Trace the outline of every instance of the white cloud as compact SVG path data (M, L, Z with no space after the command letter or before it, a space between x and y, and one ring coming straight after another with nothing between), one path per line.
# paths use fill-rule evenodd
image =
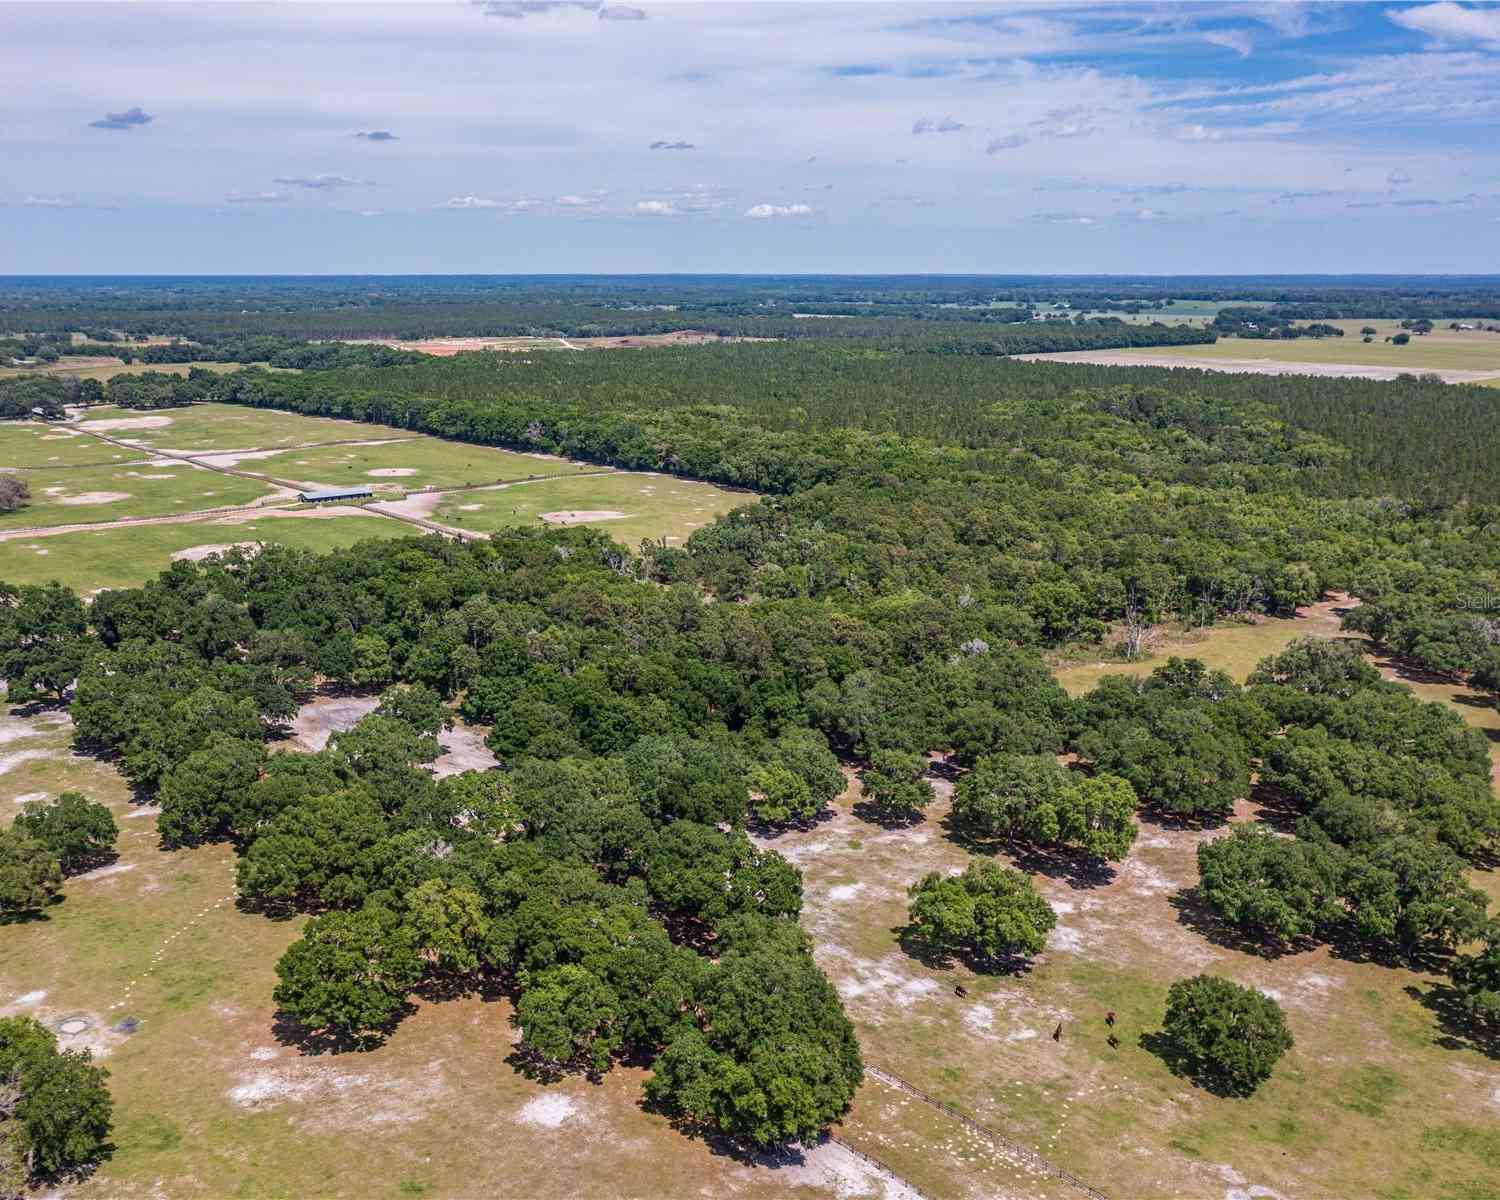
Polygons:
M913 124L911 132L915 135L930 134L944 134L962 131L966 126L949 115L942 118L920 118Z
M434 208L446 210L480 210L497 209L502 207L501 202L475 195L454 196L446 201L436 204Z
M986 146L986 153L992 155L1019 148L1030 143L1031 139L1023 134L1015 133L992 139Z
M71 199L59 196L41 195L26 195L21 202L24 207L63 208L78 207L77 202Z
M1487 5L1483 7L1469 7L1446 0L1441 2L1395 11L1389 14L1392 21L1404 27L1444 41L1477 42L1490 49L1500 51L1500 8Z
M288 198L284 193L269 191L249 194L233 193L226 195L225 202L235 204L272 204L284 202Z
M638 201L634 206L633 211L638 215L667 217L678 215L678 211L670 200L651 199Z
M759 219L806 216L812 214L814 210L809 205L798 203L787 205L777 205L766 203L762 203L752 206L744 212L745 217Z
M359 180L336 174L319 174L311 176L278 176L273 179L274 183L284 186L294 186L314 190L334 189L359 185Z

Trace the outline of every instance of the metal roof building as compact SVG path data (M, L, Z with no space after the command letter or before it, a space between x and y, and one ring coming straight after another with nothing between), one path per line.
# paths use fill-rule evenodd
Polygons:
M303 502L311 503L342 500L369 498L374 494L370 487L359 487L361 488L334 489L311 491L303 491L299 493L299 499Z

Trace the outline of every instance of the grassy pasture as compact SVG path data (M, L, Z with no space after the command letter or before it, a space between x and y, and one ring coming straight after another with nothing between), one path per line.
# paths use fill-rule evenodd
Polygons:
M914 828L883 830L854 816L846 794L831 821L768 841L804 872L804 923L814 934L819 962L838 986L858 1029L867 1064L896 1074L1072 1171L1111 1196L1196 1197L1488 1196L1500 1192L1500 1158L1492 1154L1492 1094L1500 1082L1500 1063L1450 1036L1424 1000L1436 978L1342 958L1323 948L1269 961L1216 943L1203 933L1187 891L1196 881L1195 849L1204 832L1146 824L1131 856L1103 884L1038 875L1037 884L1059 913L1059 928L1030 971L1017 975L977 976L964 965L926 963L904 952L898 935L906 916L905 888L928 871L958 870L967 858L946 827L948 784L939 782L941 798ZM1221 1099L1175 1077L1141 1039L1160 1028L1168 983L1205 969L1278 994L1298 1044L1252 1100ZM872 1139L868 1147L937 1195L1050 1195L1043 1180L1021 1188L997 1175L1004 1157L975 1144L963 1148L967 1188L919 1174L933 1147L963 1146L962 1127L927 1108L924 1140L910 1141L917 1102L904 1109L905 1127L866 1115L891 1091L868 1078L848 1124ZM1104 1013L1116 1011L1120 1048L1107 1046ZM1254 819L1257 810L1246 804L1237 819Z
M329 446L309 451L291 450L273 457L242 462L241 469L336 487L394 484L408 490L431 486L458 486L524 479L530 477L601 470L595 466L556 458L535 456L423 436L382 445ZM387 430L388 436L404 436L398 431Z
M756 500L753 495L665 475L622 472L515 485L500 489L454 493L444 497L432 515L437 521L482 533L541 523L542 514L569 511L625 513L625 517L579 521L600 528L622 543L637 545L642 539L666 537L670 541L684 541L697 528L711 522L716 515Z
M1500 370L1500 334L1477 331L1452 331L1439 323L1429 335L1413 336L1405 347L1386 343L1384 339L1401 331L1399 320L1344 320L1328 322L1345 330L1343 338L1276 340L1222 338L1212 345L1170 346L1122 349L1111 354L1177 358L1189 360L1249 359L1293 363L1325 363L1407 368L1417 373L1426 370ZM1363 343L1359 330L1368 324L1378 330L1371 344Z
M32 495L30 504L16 512L0 516L0 530L116 520L122 518L173 515L224 506L243 505L273 493L274 489L258 481L219 474L188 465L154 466L139 463L131 466L82 467L71 469L28 471L27 476Z
M0 421L0 468L47 468L83 465L104 465L141 459L146 456L144 452L132 452L77 433L64 426L40 422Z
M339 508L337 518L278 516L276 509L248 520L213 518L181 523L125 526L113 529L71 532L32 538L23 536L0 541L0 579L15 586L58 581L78 591L139 586L169 567L175 553L196 547L258 541L271 542L322 552L350 545L360 540L420 535L420 531L402 522Z
M221 373L243 369L246 364L223 362L209 362L162 364L136 362L127 365L117 358L103 358L63 355L56 364L0 368L0 378L29 374L59 375L104 381L116 375L152 372L185 376L194 367ZM285 368L271 368L266 363L254 364L270 370L288 370Z
M112 436L148 447L181 451L221 451L235 449L290 447L350 439L371 439L404 436L404 432L385 426L230 405L206 403L142 414L107 406L90 409L79 427L87 432L91 422L104 419L165 417L166 423L102 430Z

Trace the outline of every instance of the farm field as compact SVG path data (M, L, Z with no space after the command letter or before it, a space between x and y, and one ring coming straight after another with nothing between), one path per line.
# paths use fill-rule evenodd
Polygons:
M85 379L106 380L112 376L124 374L133 375L151 372L184 376L194 367L221 373L239 370L250 364L231 362L209 362L158 364L138 362L126 364L117 358L63 355L55 364L0 368L0 378L32 374L62 375ZM264 363L253 364L269 370L293 370L288 368L273 368Z
M184 452L284 448L338 441L411 436L386 426L231 405L206 403L187 407L143 413L107 406L89 409L76 427L85 432L97 432L147 448Z
M0 423L0 467L9 469L22 468L49 468L85 465L109 465L122 462L145 460L147 452L135 452L88 437L60 424L35 421Z
M320 552L346 546L365 539L410 536L419 532L408 525L341 506L309 512L276 508L255 514L203 519L189 522L127 526L35 536L23 535L0 540L0 579L14 585L60 582L82 593L108 588L139 586L170 566L175 555L241 543L274 542Z
M1344 366L1370 369L1378 377L1389 377L1398 372L1494 372L1500 378L1500 334L1477 331L1452 331L1441 325L1425 336L1414 336L1406 346L1389 345L1384 339L1400 331L1399 320L1342 320L1329 322L1345 330L1343 338L1279 340L1222 338L1210 345L1147 347L1021 356L1030 359L1121 364L1203 366L1253 370L1257 364L1287 364L1289 369L1302 365L1330 370ZM1368 324L1377 330L1374 342L1364 344L1358 331Z
M259 481L224 475L181 463L158 460L154 463L61 469L42 469L25 472L33 496L30 504L18 511L0 516L0 530L179 514L224 506L244 505L274 495L276 490Z
M201 546L272 540L327 550L373 536L416 536L423 531L402 518L432 518L459 531L481 534L542 522L595 524L632 546L647 537L681 541L716 515L753 499L751 494L661 475L631 474L569 460L449 441L383 426L226 405L205 404L147 414L108 406L87 410L87 419L68 424L12 423L0 429L0 451L23 470L33 493L30 505L0 518L0 578L16 584L58 579L82 591L139 584L169 565L174 554ZM265 475L311 486L365 486L399 495L376 510L268 508L192 521L197 511L249 505L289 495L275 484L213 468ZM421 493L419 488L455 488L542 477L521 487ZM107 527L46 535L10 531L85 524ZM196 464L155 456L160 451L196 454ZM122 518L160 519L159 523L106 528ZM90 429L116 440L108 443L84 433Z
M305 451L290 450L233 464L244 470L332 487L395 486L404 490L435 486L459 487L540 476L607 470L590 464L410 435L386 428L386 437L401 438L380 444L327 446ZM218 458L208 460L211 465L220 465Z
M710 523L716 515L755 500L753 495L665 475L617 472L449 494L433 509L433 518L445 524L485 533L540 522L595 525L619 541L634 545L645 537L684 541L697 528Z

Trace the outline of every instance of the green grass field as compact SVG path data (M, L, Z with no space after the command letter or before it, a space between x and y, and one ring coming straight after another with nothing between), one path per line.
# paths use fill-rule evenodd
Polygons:
M106 380L115 375L128 374L132 375L152 372L185 376L194 367L221 373L243 369L246 364L234 363L208 362L173 364L154 364L138 362L127 365L117 359L105 359L77 356L64 356L55 364L18 368L12 367L0 368L0 378L28 374L62 375L84 379ZM255 364L269 370L290 370L285 368L271 368L266 363Z
M92 464L103 465L142 459L145 452L133 452L75 432L61 425L38 422L7 422L0 422L0 467L43 468Z
M133 412L111 407L90 409L78 427L87 432L95 421L133 419L142 423L134 426L98 430L148 447L182 451L206 451L238 449L288 447L350 439L369 439L408 436L392 427L229 405L206 403L148 413Z
M170 566L174 554L197 547L259 541L272 542L323 552L370 538L420 536L422 531L403 522L339 509L337 517L323 518L262 515L250 520L209 519L173 524L143 525L33 537L18 537L0 541L0 581L15 585L58 581L80 592L142 585Z
M440 522L480 532L541 524L543 514L559 512L616 512L626 516L574 522L593 525L625 544L636 546L644 538L663 538L682 542L697 528L709 523L720 513L755 501L756 496L669 476L622 472L515 485L501 489L455 493L444 498L432 515Z
M1456 1047L1422 998L1437 980L1425 974L1343 959L1322 948L1271 961L1217 945L1192 925L1181 895L1197 881L1195 851L1203 832L1144 823L1136 848L1108 881L1096 884L1033 876L1060 918L1046 951L1023 975L976 975L963 965L927 965L903 951L898 936L906 916L906 887L927 872L960 870L967 853L949 837L944 796L915 828L883 830L853 815L845 796L831 821L768 840L802 867L805 893L803 923L814 935L819 961L838 987L857 1026L866 1064L900 1076L1117 1197L1474 1197L1500 1194L1500 1157L1486 1112L1500 1080L1500 1064L1475 1049ZM1278 994L1297 1042L1268 1084L1249 1100L1218 1098L1175 1076L1141 1041L1160 1027L1169 982L1205 970ZM931 1127L915 1141L910 1131L921 1107L912 1101L897 1122L866 1114L887 1088L867 1080L850 1119L879 1155L939 1196L1051 1194L994 1176L996 1155L965 1145L968 1189L918 1174L936 1153L964 1145L963 1127L925 1109ZM1118 1049L1107 1045L1106 1011L1117 1013Z
M1356 320L1330 322L1346 331L1343 338L1276 340L1222 338L1212 345L1166 346L1110 351L1114 354L1192 359L1247 359L1294 363L1328 363L1410 368L1414 372L1429 370L1500 370L1500 334L1472 331L1453 332L1441 324L1430 334L1412 337L1407 346L1388 344L1384 339L1400 331L1399 320ZM1368 324L1378 331L1371 343L1364 344L1358 331Z
M595 466L446 441L431 437L419 437L381 445L357 446L330 446L308 451L290 450L270 458L243 461L240 469L336 487L394 484L406 490L434 486L460 486L521 479L532 477L601 470Z
M0 517L0 533L8 529L117 520L121 518L175 515L224 506L243 505L273 493L273 487L254 480L224 475L186 465L163 466L140 465L27 471L32 497L30 504L20 510Z

